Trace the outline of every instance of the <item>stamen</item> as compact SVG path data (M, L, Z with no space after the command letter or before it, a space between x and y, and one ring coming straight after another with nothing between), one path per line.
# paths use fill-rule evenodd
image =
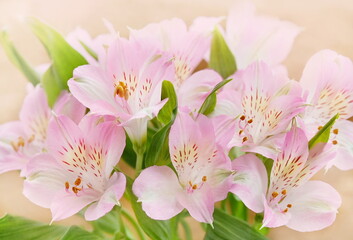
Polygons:
M273 198L275 198L279 195L278 192L273 192L272 195Z
M206 182L207 180L207 176L203 176L202 179L203 182Z
M244 116L246 115L242 115L240 118L240 120L244 121L246 117Z
M18 145L20 147L24 147L25 143L25 142L23 137L19 137L18 140L17 146Z
M333 140L332 143L333 145L337 145L338 143L338 141L337 140Z
M68 190L70 186L69 184L70 183L66 181L65 183L65 187L67 191Z
M77 187L78 186L81 184L81 178L77 178L74 183Z
M240 130L239 133L240 136L243 132L243 130Z
M72 191L76 194L80 191L82 190L82 188L72 187Z
M124 100L128 100L129 93L128 95L128 89L125 83L120 81L118 85L115 86L114 96L117 95L120 97L126 99Z
M287 192L285 188L284 191L283 189L281 193L283 194L281 195L286 195Z
M11 141L11 145L15 152L18 152L19 148L15 142Z
M243 143L247 141L249 139L247 137L243 137L242 142Z
M290 208L292 207L292 204L287 204L287 207Z
M193 190L196 190L198 186L196 185L198 184L194 184L192 187Z
M339 130L338 129L334 129L333 132L333 133L337 135L339 132Z
M289 212L288 211L288 208L287 208L282 211L285 213Z
M248 122L250 125L253 121L253 119L249 119Z
M33 142L35 138L35 136L33 133L31 136L27 141L29 143Z
M323 127L324 126L320 126L319 125L318 130L321 130Z

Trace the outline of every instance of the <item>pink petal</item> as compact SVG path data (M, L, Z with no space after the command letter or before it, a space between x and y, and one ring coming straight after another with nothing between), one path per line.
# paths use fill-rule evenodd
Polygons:
M142 207L148 216L154 219L160 220L164 220L172 218L183 210L183 208L180 204L177 199L181 193L182 189L179 183L178 179L173 171L169 167L165 166L152 166L142 171L140 175L136 179L133 185L133 190L134 194L138 197L138 201L142 202Z
M103 216L110 211L115 205L119 203L118 201L122 196L125 190L126 184L126 179L123 173L114 173L109 180L107 189L105 191L98 202L94 203L88 207L85 213L85 219L88 221L92 221L97 219Z
M76 123L79 123L81 119L82 119L86 112L86 107L84 106L75 98L70 94L66 92L63 92L59 97L54 106L53 111L58 115L66 115Z
M23 175L26 176L26 180L24 182L23 194L31 201L36 204L45 208L49 208L57 192L61 189L65 189L65 182L68 178L62 170L61 172L61 166L57 162L51 155L47 154L40 154L35 157L28 162L27 168L23 171Z
M233 52L237 61L238 70L244 68L254 61L260 59L271 65L276 65L282 62L286 58L290 51L295 38L301 29L292 23L265 16L259 16L255 15L255 5L248 1L241 1L232 8L227 19L227 36L229 45Z
M353 169L353 149L352 145L353 133L353 124L352 122L347 120L342 119L338 121L337 121L334 126L333 128L338 130L339 131L337 135L332 132L331 133L330 140L331 144L334 139L338 142L337 144L333 146L333 148L337 153L336 157L334 158L330 164L335 166L341 170L348 170Z
M321 50L309 59L304 69L300 83L309 93L308 100L313 106L312 108L308 108L305 118L321 119L326 118L326 122L337 113L340 113L340 117L346 119L353 115L353 88L350 80L353 78L353 63L349 58L342 56L331 50Z
M274 208L274 209L269 206L267 201L265 199L264 204L264 216L263 223L262 227L268 227L273 228L282 226L287 224L290 219L291 215L287 213L282 212L280 209Z
M212 70L202 70L195 73L185 80L177 91L178 99L178 106L187 106L193 111L197 111L199 109L211 90L215 87L215 85L222 81L222 77L219 74Z
M291 213L291 217L287 225L288 227L301 232L315 231L320 230L329 226L333 223L336 217L337 211L341 204L341 198L338 192L334 188L327 184L323 182L319 181L310 181L296 190L292 197L288 196L288 201L292 201L293 207L289 210Z
M70 90L74 97L78 99L83 105L89 108L92 112L103 115L114 115L118 112L122 112L121 107L115 102L114 95L114 91L115 89L113 81L109 82L109 80L100 68L92 65L85 65L79 67L74 70L74 78L69 80L68 83Z
M265 167L259 158L252 154L247 154L235 159L232 163L232 168L235 172L235 176L232 176L233 180L233 185L230 191L235 194L243 201L245 205L253 211L257 213L264 211L263 198L266 194L267 188L267 172Z
M51 111L49 107L47 102L47 98L45 94L44 89L37 85L34 89L29 92L25 99L22 107L20 113L20 119L23 124L24 129L28 136L35 135L35 140L44 141L46 137L46 132L49 120L51 116Z
M112 171L114 166L116 166L120 159L123 151L125 147L125 133L122 127L118 126L117 121L110 121L101 123L97 122L97 116L85 116L85 122L86 120L85 128L82 128L82 131L85 131L86 139L91 146L102 151L102 157L104 160L105 175L109 176Z
M70 155L80 144L84 138L83 132L79 128L72 120L65 116L60 116L55 118L49 123L48 130L48 135L47 142L48 148L51 154L57 159L61 161L68 160L62 157L65 156L71 161L72 156Z
M200 222L210 223L210 225L213 221L213 220L214 202L215 204L214 196L211 189L208 185L209 184L205 184L205 185L191 193L185 192L184 193L180 195L178 199L181 205L187 209L191 216Z
M84 194L78 196L74 194L70 193L68 193L64 190L57 192L55 196L53 198L50 208L52 215L52 222L54 221L58 221L69 217L77 213L89 204L97 200L97 195L92 193Z
M303 168L307 160L309 154L308 147L308 141L306 137L304 132L299 128L293 127L286 135L282 148L282 152L277 155L279 156L275 160L272 168L270 180L269 194L272 194L272 192L280 192L285 189L287 191L289 187L286 183L288 180L296 178ZM302 175L299 176L303 177Z

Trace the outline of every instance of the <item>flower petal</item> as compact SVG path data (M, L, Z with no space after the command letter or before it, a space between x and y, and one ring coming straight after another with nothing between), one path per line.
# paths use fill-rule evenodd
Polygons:
M202 70L195 73L185 80L177 91L178 99L178 106L185 106L190 107L191 111L195 111L199 110L199 109L211 90L215 87L215 85L222 81L222 77L216 72L212 70L206 69L208 70Z
M79 101L70 94L66 92L63 92L59 97L54 106L53 111L58 115L66 115L76 123L79 123L81 119L82 119L86 112L86 107L82 105Z
M201 187L201 188L194 191L192 193L184 192L180 195L178 199L181 205L187 209L192 217L196 219L198 221L212 224L213 220L214 202L215 204L214 196L211 187L207 184Z
M256 60L260 59L271 65L276 65L282 62L286 58L290 51L295 38L300 31L299 27L290 22L278 20L278 19L265 16L257 16L255 13L255 5L248 1L239 1L231 10L227 19L227 36L230 48L231 48L237 60L238 69L244 68Z
M265 196L267 189L267 172L265 167L259 158L252 154L246 154L235 159L232 163L232 168L235 172L235 176L232 176L233 180L233 185L230 191L235 194L243 201L245 205L253 211L257 213L264 211L263 197Z
M98 202L94 203L88 207L85 213L85 219L88 221L92 221L97 219L103 216L107 213L112 210L112 209L115 205L119 204L119 200L122 196L125 190L126 184L126 179L123 173L114 173L109 180L107 189L106 189L104 193L100 198Z
M291 212L291 217L288 223L287 222L287 227L291 228L297 231L304 232L320 230L331 225L334 221L336 217L337 211L341 204L341 198L338 192L331 186L326 183L319 181L310 181L303 185L294 192L292 197L288 196L287 202L292 200L292 207L289 211Z
M172 218L183 210L183 208L180 204L177 199L181 193L182 189L179 183L178 179L173 171L169 167L165 166L153 166L143 170L139 176L136 179L133 185L133 190L134 194L138 197L138 201L142 202L142 207L148 216L154 219L160 220L164 220Z

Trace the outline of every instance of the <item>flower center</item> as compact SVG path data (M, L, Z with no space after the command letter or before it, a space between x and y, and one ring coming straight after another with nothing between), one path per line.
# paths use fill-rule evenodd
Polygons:
M126 84L124 82L120 81L119 82L118 84L115 84L115 87L114 96L118 95L120 97L126 99L124 100L128 100L129 95L129 91Z
M31 137L27 139L27 143L25 140L22 136L19 136L17 140L18 141L11 141L10 143L12 147L14 150L14 151L18 152L22 146L22 149L26 144L26 143L28 144L34 141L35 137L34 135L31 135Z

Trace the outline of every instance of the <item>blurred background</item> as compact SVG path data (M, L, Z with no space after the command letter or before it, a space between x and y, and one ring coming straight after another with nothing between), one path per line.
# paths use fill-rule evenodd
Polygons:
M140 28L149 23L159 21L167 18L178 17L184 19L189 25L196 16L226 16L229 9L235 1L228 0L148 0L73 0L48 1L38 0L0 0L0 28L7 28L11 38L24 57L34 66L47 62L48 58L45 51L39 42L30 31L23 19L27 16L34 16L43 20L65 35L79 26L85 29L93 36L106 32L102 19L104 18L112 22L117 30L124 36L128 34L127 27ZM260 14L270 15L293 22L304 29L297 39L289 56L284 63L288 68L290 77L298 80L305 64L311 55L321 49L329 48L353 59L353 0L314 0L306 1L274 0L254 1ZM290 240L294 239L309 240L353 239L353 171L341 172L336 169L332 169L326 174L320 173L315 177L331 184L341 193L343 200L336 222L328 228L319 232L307 233L298 233L284 227L271 230L269 238ZM26 79L9 61L0 47L0 123L17 119L22 102L25 95ZM46 222L50 222L50 212L32 204L22 195L22 181L16 171L0 175L0 216L8 213ZM77 223L83 224L78 218L74 217L60 223L67 224ZM194 233L194 240L202 239L202 234Z

